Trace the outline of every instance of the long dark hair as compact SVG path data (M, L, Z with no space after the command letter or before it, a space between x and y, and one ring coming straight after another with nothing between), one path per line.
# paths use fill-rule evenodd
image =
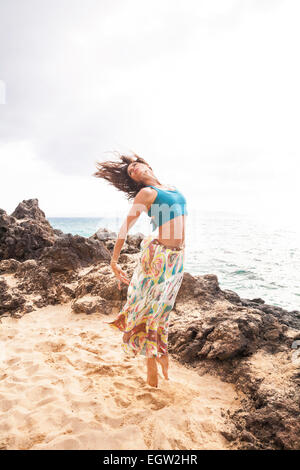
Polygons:
M152 170L151 166L141 157L140 157L135 153L133 151L133 156L130 156L121 154L117 151L110 152L118 156L119 161L116 160L100 162L96 161L95 163L97 168L97 171L91 175L98 178L102 178L106 180L112 185L120 191L124 192L128 200L133 199L137 194L145 185L144 183L135 181L128 175L127 170L130 163L137 161L145 164Z

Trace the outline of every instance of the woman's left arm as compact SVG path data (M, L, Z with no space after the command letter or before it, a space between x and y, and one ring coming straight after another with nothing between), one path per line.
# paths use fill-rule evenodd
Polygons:
M112 257L111 263L117 263L121 250L127 236L127 234L130 229L136 222L140 215L143 211L147 212L147 206L149 202L153 196L151 191L149 191L149 188L142 188L139 192L134 199L133 203L127 216L120 229L115 245Z

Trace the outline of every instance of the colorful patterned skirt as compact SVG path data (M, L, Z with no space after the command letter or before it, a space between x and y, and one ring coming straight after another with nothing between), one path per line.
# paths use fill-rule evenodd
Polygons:
M135 356L139 354L149 357L165 355L168 351L168 338L169 316L175 302L177 294L183 279L185 254L184 249L180 250L172 249L156 243L155 236L151 234L143 239L141 243L141 251L138 263L133 273L127 292L127 301L115 320L107 324L127 334L125 343L123 334L123 342L121 346L125 353Z

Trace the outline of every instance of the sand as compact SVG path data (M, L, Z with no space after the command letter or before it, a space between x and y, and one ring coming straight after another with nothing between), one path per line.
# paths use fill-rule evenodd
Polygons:
M159 385L157 390L146 383L146 368L145 357L128 358L121 349L122 334L103 323L114 319L117 313L107 316L99 313L90 315L73 313L69 304L44 307L19 318L1 317L0 330L0 449L36 450L51 449L84 449L123 450L141 449L145 450L228 449L229 444L219 432L226 427L223 414L238 407L242 396L232 386L211 375L200 376L196 371L182 365L170 357L169 381L165 380L159 371Z

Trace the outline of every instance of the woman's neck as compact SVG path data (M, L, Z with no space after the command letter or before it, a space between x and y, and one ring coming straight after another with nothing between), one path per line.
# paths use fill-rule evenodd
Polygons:
M144 184L147 185L152 185L156 186L156 185L160 186L164 186L158 181L158 179L151 177L146 177L144 180Z

